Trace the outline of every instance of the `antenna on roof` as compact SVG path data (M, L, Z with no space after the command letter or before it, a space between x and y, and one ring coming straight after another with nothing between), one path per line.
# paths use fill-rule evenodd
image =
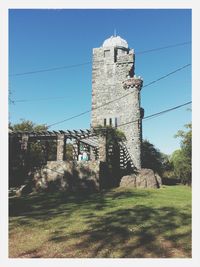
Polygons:
M116 29L114 29L114 37L118 36L117 35L116 33Z

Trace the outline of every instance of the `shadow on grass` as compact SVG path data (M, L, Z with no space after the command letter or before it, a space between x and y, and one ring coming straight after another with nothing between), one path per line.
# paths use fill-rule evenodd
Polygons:
M89 230L84 231L77 233L71 234L69 238L77 238L79 241L74 245L68 248L68 250L74 251L74 258L79 254L81 258L86 256L90 258L102 257L137 258L154 257L158 258L183 257L191 257L191 233L187 227L187 232L178 234L180 227L188 226L191 222L191 218L189 214L171 207L171 208L166 207L155 209L149 207L143 206L136 206L132 209L127 209L110 212L103 216L98 218L88 217ZM69 235L60 234L51 236L50 241L57 242L67 242Z
M148 191L139 191L105 191L101 193L91 194L79 194L49 193L10 199L10 217L16 220L18 224L30 226L52 218L54 216L61 216L61 222L63 217L63 223L55 225L56 231L50 234L48 242L58 244L60 243L62 250L62 257L66 257L89 258L94 258L98 257L105 258L110 258L114 257L121 258L143 258L152 257L161 258L165 257L169 258L174 257L191 257L191 214L187 209L181 210L174 207L163 207L153 208L150 204L146 205L136 205L131 208L120 208L120 203L121 199L130 200L137 200L134 204L152 193ZM87 230L80 230L66 234L67 225L64 220L82 209L85 211L82 215L87 226ZM10 229L14 229L15 225L15 221L11 220ZM94 211L103 211L101 216L94 214ZM31 253L26 255L26 257L35 257ZM115 206L114 211L112 209L114 204ZM75 243L70 241L76 240ZM119 207L115 205L119 203Z
M95 193L91 194L85 193L67 193L63 192L45 193L40 193L33 195L29 195L21 197L14 197L9 199L9 218L20 217L22 218L17 218L19 223L28 225L30 223L31 225L31 219L38 220L47 220L52 218L52 216L61 215L65 215L69 216L77 210L87 207L88 210L102 210L108 207L110 208L112 205L111 200L116 199L127 198L138 198L147 196L150 193L146 192L123 192L116 192L105 190L100 193Z

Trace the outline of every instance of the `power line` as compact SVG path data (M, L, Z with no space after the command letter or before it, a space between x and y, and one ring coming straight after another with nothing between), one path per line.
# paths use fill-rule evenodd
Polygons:
M169 73L163 76L162 76L159 78L147 84L148 85L143 86L143 88L151 85L165 78L166 78L171 75L188 67L192 65L191 64L190 62L189 64L187 64Z
M48 128L54 125L60 124L60 123L68 121L81 116L90 112L91 112L91 108L90 110L88 110L73 116L58 122L54 123L50 125L47 125Z
M25 72L8 75L11 77L18 76L22 76L27 75L40 73L45 72L55 71L59 70L72 68L81 66L93 63L90 61L91 62L86 62L78 64L68 65L58 67L54 67L45 69L43 69L32 71Z
M70 98L67 96L63 96L61 97L50 97L42 98L24 99L14 100L11 102L16 103L30 102L41 101L52 100L59 99Z
M89 62L78 63L80 64L67 65L56 67L49 68L36 70L34 71L30 71L19 73L15 73L8 76L10 77L21 76L35 74L46 72L56 71L64 69L75 68L73 67L78 67L90 64L93 62L91 61L87 61ZM155 52L161 50L163 50L176 47L187 45L192 43L189 40L188 42L184 42L170 45L156 48L151 49L137 52L136 51L136 55L147 54L145 53Z
M12 103L27 102L39 101L48 100L52 100L59 99L68 98L67 96L63 96L61 97L51 97L45 98L29 99L24 99L16 100L12 100ZM156 80L151 82L148 84L144 86L143 87L143 88L148 86L158 81L163 79L164 78L173 74L191 65L192 64L188 64L184 66L178 69L177 69L174 71ZM124 98L126 96L125 94Z
M172 111L180 108L184 106L188 105L192 103L192 101L188 101L190 102L187 102L183 104L181 104L177 106L161 111L147 116L142 119L144 120L148 119L152 118L151 119L155 117L159 116ZM133 123L139 121L137 120L139 119L135 120L125 123L118 125L119 126L117 127L122 126Z
M89 110L87 110L83 112L73 116L60 121L54 123L47 126L49 127L65 122L81 116L90 112L93 110L95 110L101 108L114 102L126 97L127 96L134 93L132 91L118 98L112 100L94 108ZM187 64L163 76L155 80L154 80L143 86L143 88L147 87L153 84L174 74L178 72L179 71L183 70L183 69L188 67L192 64Z
M156 113L151 114L143 118L142 120L150 119L160 116L164 114L175 110L190 104L193 102L191 101L189 101L187 102L174 107L161 111L160 111ZM121 124L118 125L117 127L118 127L130 124L136 122L138 122L138 119L134 120ZM95 127L96 130L99 127Z
M190 42L184 42L182 43L174 44L166 46L155 48L147 50L142 51L138 51L137 54L138 55L139 55L143 54L157 51L167 49L176 47L181 46L187 45L192 43Z

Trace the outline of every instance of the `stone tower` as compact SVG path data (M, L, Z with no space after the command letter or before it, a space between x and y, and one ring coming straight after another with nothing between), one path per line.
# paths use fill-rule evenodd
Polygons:
M141 120L145 111L140 106L140 91L143 83L141 78L135 76L135 58L134 51L128 47L128 43L119 36L112 36L104 41L101 47L93 49L92 87L92 121L91 126L93 127L110 125L118 128L123 131L126 136L126 146L134 166L138 169L141 169L141 151L142 129ZM109 102L109 104L103 105Z

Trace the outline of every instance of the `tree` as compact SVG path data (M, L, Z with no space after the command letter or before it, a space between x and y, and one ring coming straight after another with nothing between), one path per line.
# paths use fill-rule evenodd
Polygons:
M96 126L98 127L94 128L96 136L97 135L102 136L106 136L107 142L108 145L112 145L117 144L122 141L125 141L126 139L126 137L124 133L120 130L111 126L105 126L107 127L100 126Z
M44 157L45 151L45 145L43 142L39 142L35 141L36 142L30 142L29 145L28 164L31 167L36 166L40 166L45 160L45 155ZM27 132L36 131L34 132L43 131L47 131L48 127L44 124L36 124L29 120L21 119L21 123L13 124L15 125L10 125L10 129L11 129L14 131L29 131ZM48 144L51 149L53 144L52 145ZM52 143L52 142L53 141L49 142Z
M167 168L169 168L169 163L168 156L162 153L156 148L155 148L153 144L152 144L147 140L143 140L142 145L142 150L141 148L142 153L141 154L142 168L148 168L153 170L156 172L160 175L162 175L163 171Z
M174 167L174 172L178 177L184 185L185 184L191 185L191 181L192 173L191 169L192 169L191 163L192 151L192 124L190 123L185 125L185 128L188 129L187 131L179 130L175 136L177 138L181 138L181 148L173 153L170 160L172 163Z
M191 158L192 148L191 143L192 145L192 124L190 123L185 125L185 128L189 130L187 131L179 130L177 134L174 136L182 139L181 142L181 148L184 152L185 156L189 158L190 160Z
M46 131L48 128L49 127L44 124L38 125L29 120L21 119L21 123L19 123L12 125L13 124L9 123L9 128L14 131Z
M28 142L29 149L28 147L28 153L25 158L22 155L19 142L12 142L12 146L9 141L9 175L10 185L18 185L23 183L28 177L28 173L36 167L38 167L45 163L46 158L45 157L45 146L43 142L39 142L35 141L35 142ZM20 131L24 132L29 131L45 131L49 128L44 124L38 125L29 120L21 119L21 123L13 124L9 123L9 129L16 131ZM55 154L54 150L56 149L56 145L51 141L51 145L49 145L50 149L50 155Z
M73 144L67 143L66 146L66 153L65 154L66 160L71 161L73 160Z

